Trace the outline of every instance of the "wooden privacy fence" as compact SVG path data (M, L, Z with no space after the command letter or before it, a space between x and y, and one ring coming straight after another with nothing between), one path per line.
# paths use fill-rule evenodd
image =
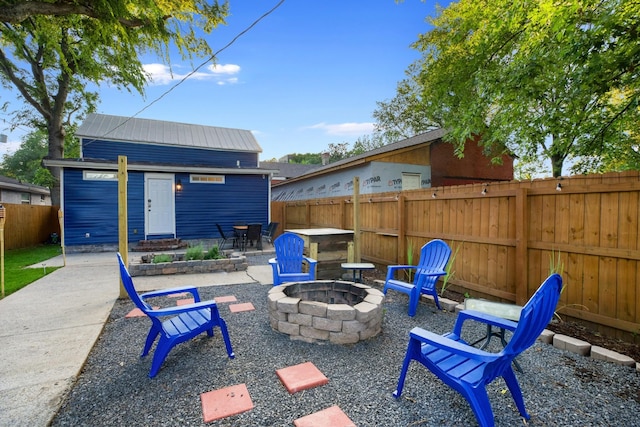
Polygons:
M640 330L640 177L638 172L630 172L554 179L441 187L382 195L363 195L359 197L361 253L362 259L383 266L405 263L410 250L417 256L422 245L435 237L447 241L456 256L452 266L451 289L476 296L523 304L549 274L551 259L560 257L565 285L558 308L558 314L586 321L604 332L632 341ZM283 224L282 229L332 227L353 229L353 199L344 197L290 202L272 202L272 220Z
M4 228L5 250L29 247L44 243L49 239L52 233L56 233L60 236L60 229L58 217L58 207L52 206L33 205L23 204L10 204L2 203L6 210L6 218Z

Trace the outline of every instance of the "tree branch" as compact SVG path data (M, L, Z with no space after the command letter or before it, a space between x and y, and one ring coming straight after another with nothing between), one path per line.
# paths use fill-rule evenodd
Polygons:
M93 9L91 1L85 1L81 3L60 0L53 3L45 2L31 1L8 5L0 6L0 21L13 24L17 24L32 16L38 15L57 16L82 15L99 20L104 20L108 17L99 14ZM117 21L122 25L129 28L135 28L143 26L149 23L149 20L117 18Z

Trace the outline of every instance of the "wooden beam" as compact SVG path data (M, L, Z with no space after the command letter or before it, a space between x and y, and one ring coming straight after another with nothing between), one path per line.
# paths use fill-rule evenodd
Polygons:
M360 224L360 195L359 191L360 187L360 183L359 176L355 176L353 180L353 215L354 247L354 262L359 263L361 262L361 247Z
M127 195L127 182L128 178L127 173L127 156L118 156L118 207L119 241L119 251L122 257L125 266L128 266L128 218ZM119 298L127 298L127 293L120 279L120 287Z

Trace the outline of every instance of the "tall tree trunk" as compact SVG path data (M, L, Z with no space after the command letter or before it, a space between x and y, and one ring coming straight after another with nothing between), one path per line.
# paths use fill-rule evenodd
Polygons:
M564 157L560 155L551 155L550 159L551 161L552 171L554 179L555 178L561 177L562 173Z
M53 159L64 159L64 146L65 132L64 128L59 120L54 120L48 124L48 158ZM53 178L53 183L50 188L52 205L61 207L61 195L60 176L62 168L49 166L48 168Z

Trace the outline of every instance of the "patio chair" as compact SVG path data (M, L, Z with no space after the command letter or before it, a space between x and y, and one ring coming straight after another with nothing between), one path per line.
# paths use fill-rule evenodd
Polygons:
M236 242L236 238L234 237L231 238L226 236L220 224L216 223L216 225L218 232L220 236L219 238L218 245L219 249L222 250L225 243L229 240L233 241L232 242L233 247L235 247Z
M269 260L271 266L273 271L273 285L276 286L286 282L305 281L311 281L315 280L316 268L317 260L304 256L303 252L304 248L304 242L303 238L293 233L284 233L274 240L274 246L276 253L276 257ZM309 266L307 272L303 272L303 266L305 263Z
M265 231L264 229L263 235L263 239L264 237L266 239L268 243L273 244L273 238L279 224L278 222L270 222L267 227Z
M451 254L451 249L445 242L439 239L434 239L427 243L421 248L419 264L417 266L405 265L398 265L388 266L387 274L383 292L386 295L388 289L392 289L409 295L409 300L408 315L412 317L416 314L418 304L421 294L431 295L438 309L441 310L436 289L436 285L438 278L446 274L445 269ZM415 270L413 281L410 283L394 278L396 271L412 271Z
M258 223L252 223L248 225L247 231L245 235L244 242L244 246L243 250L246 250L246 244L248 243L253 244L255 241L255 246L257 250L262 250L262 224Z
M480 426L494 426L493 412L485 386L498 377L502 377L506 383L521 416L527 419L531 418L525 409L522 393L511 364L515 357L532 345L552 318L557 305L562 287L562 277L555 273L546 279L523 308L511 339L505 348L499 353L491 353L475 348L461 339L462 328L465 320L471 320L503 328L510 329L515 322L484 313L465 309L459 313L452 332L441 336L417 327L411 330L409 342L396 390L393 394L396 399L400 397L409 365L412 360L417 361L436 375L446 384L461 394L469 403Z
M135 289L132 279L119 252L117 256L119 264L121 279L125 289L136 307L146 314L152 322L141 356L145 358L157 337L160 336L153 358L149 377L153 378L157 373L171 349L178 344L189 340L204 332L211 337L214 328L219 326L229 359L234 357L225 321L220 316L215 301L201 301L196 287L181 287L150 292L139 295ZM154 309L145 300L155 297L164 296L188 291L193 297L195 303L173 307ZM161 316L167 319L161 321Z

